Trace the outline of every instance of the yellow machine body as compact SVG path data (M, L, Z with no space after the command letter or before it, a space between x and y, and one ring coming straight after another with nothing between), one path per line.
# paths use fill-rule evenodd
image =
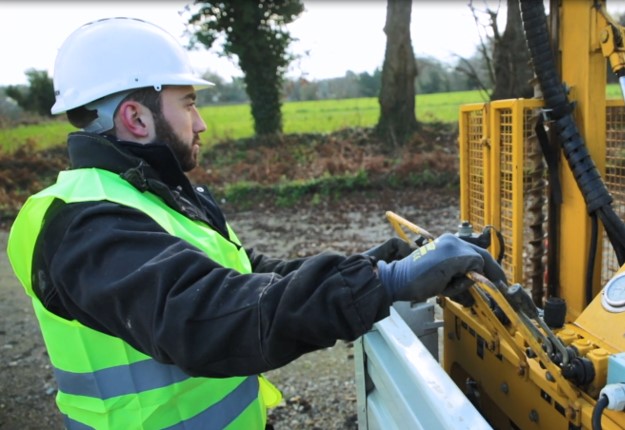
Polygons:
M586 302L587 255L591 242L590 220L583 197L563 156L558 174L563 199L555 220L559 230L557 252L550 257L557 260L559 285L547 285L546 262L551 244L548 234L549 177L535 130L536 122L543 113L541 98L505 100L462 106L459 121L461 196L461 217L479 231L488 226L494 227L504 238L504 258L502 264L510 282L522 284L536 304L556 295L567 303L566 323L554 332L564 345L572 347L592 364L594 375L591 382L579 387L563 377L557 364L546 364L520 325L499 323L483 302L467 308L450 301L443 301L444 323L443 366L456 384L463 389L493 426L498 429L590 429L592 413L600 391L606 384L609 357L625 351L625 312L608 311L602 303L602 289L621 269L604 233L600 228L590 304ZM606 26L606 20L592 0L553 1L550 10L552 28L558 29L552 37L561 69L562 80L570 87L569 100L575 103L575 118L592 158L614 200L612 205L621 218L625 212L625 107L622 100L606 100L606 58L618 63L624 57L605 44L616 29ZM602 429L625 429L625 412L605 410L602 419ZM493 238L490 250L496 257L500 243Z

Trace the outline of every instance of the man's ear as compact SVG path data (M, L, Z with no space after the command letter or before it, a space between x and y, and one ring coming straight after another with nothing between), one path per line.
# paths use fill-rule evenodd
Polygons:
M115 118L116 134L118 138L125 140L133 141L141 143L146 143L152 140L154 135L154 124L152 114L150 110L139 102L130 100L122 103L119 107Z

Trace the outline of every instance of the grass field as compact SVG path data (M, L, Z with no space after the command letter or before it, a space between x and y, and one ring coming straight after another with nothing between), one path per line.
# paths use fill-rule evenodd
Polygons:
M377 98L358 98L352 99L287 102L283 104L284 133L325 133L348 127L370 127L378 122L379 106ZM200 112L207 125L207 130L203 136L204 144L211 144L221 140L230 138L235 139L253 136L253 123L248 103L235 105L213 105L200 108ZM38 149L64 144L67 134L75 129L65 121L51 121L46 123L20 126L13 128L0 129L0 147L8 153L30 140ZM479 92L475 91L420 95L416 97L416 112L418 120L429 122L435 121L448 122L456 122L459 105L484 101Z
M284 132L288 134L295 133L325 133L348 127L369 127L377 124L379 113L379 106L377 98L358 98L352 99L287 102L283 104L283 112ZM207 130L203 136L204 143L209 145L224 139L235 139L253 136L253 123L248 103L236 105L213 105L200 108L200 112L207 125ZM51 121L45 123L0 129L0 149L10 152L28 142L33 143L37 149L64 144L67 134L75 129L65 121ZM483 94L478 91L456 92L419 95L416 98L416 113L418 121L429 122L437 121L450 123L457 122L459 108L462 104L485 102ZM609 98L620 98L620 90L618 84L608 85L606 92Z
M288 102L283 105L284 133L329 132L348 127L370 127L377 123L379 115L379 106L377 98L357 98L352 99ZM206 138L218 140L224 137L235 138L248 137L253 134L253 125L248 105L235 105L233 106L206 106L201 109L201 113L207 124ZM461 92L418 95L416 99L416 114L419 121L430 122L435 121L448 122L457 122L459 105L484 101L478 90Z

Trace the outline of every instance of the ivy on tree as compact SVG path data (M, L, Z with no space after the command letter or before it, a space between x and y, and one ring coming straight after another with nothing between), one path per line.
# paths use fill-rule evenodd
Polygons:
M300 0L225 0L223 1L197 1L193 4L199 8L192 14L188 22L192 29L192 45L199 43L210 49L219 38L224 37L223 52L229 56L236 56L243 74L247 93L250 99L255 131L256 135L267 135L282 133L281 92L287 67L294 57L286 51L293 39L285 26L292 22L303 12L304 6Z

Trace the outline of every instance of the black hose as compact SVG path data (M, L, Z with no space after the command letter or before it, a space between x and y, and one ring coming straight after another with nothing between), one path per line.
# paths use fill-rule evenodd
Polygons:
M594 163L572 115L573 107L569 102L563 85L558 74L550 42L543 2L534 0L520 0L521 12L527 43L534 68L544 99L546 108L550 113L561 148L585 201L588 213L595 214L602 222L620 265L625 264L625 224L616 214L611 205L612 199L599 172ZM589 251L596 252L596 248Z
M597 218L595 214L591 214L591 238L589 248L585 285L585 295L586 305L590 304L593 298L593 276L594 268L596 257L596 249L598 241L598 223Z
M592 418L592 430L602 430L601 420L603 412L609 404L609 398L605 395L601 395L597 401L593 409Z

